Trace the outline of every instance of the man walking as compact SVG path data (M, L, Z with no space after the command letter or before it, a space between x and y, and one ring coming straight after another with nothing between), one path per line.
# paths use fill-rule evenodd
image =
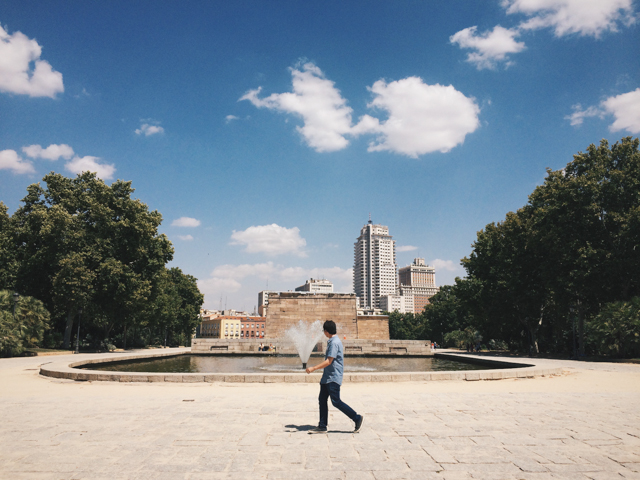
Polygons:
M329 320L323 324L324 335L328 338L327 348L324 361L318 365L312 367L308 367L305 371L309 374L316 370L324 369L320 384L319 404L320 418L318 426L308 433L326 433L328 422L328 398L331 397L332 405L349 417L355 424L354 433L358 432L362 425L364 419L363 415L359 415L350 407L340 399L340 387L342 383L344 364L343 345L340 339L336 334L336 325L333 321Z

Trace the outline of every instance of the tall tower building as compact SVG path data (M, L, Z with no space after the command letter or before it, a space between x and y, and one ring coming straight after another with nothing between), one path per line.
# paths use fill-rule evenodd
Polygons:
M388 226L374 225L370 220L361 230L360 235L354 245L354 291L359 300L360 308L380 308L379 297L385 295L392 295L396 293L396 267L395 242L389 234Z
M412 296L414 313L418 314L422 312L424 308L429 302L429 298L434 295L439 290L436 286L435 275L435 268L425 264L424 258L415 258L413 264L399 269L399 286L400 294L407 297Z

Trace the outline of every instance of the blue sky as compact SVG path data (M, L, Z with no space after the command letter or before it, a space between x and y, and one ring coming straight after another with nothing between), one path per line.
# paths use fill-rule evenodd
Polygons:
M606 137L612 144L624 136L640 134L640 42L638 4L632 0L497 0L493 1L301 2L39 2L5 0L0 7L0 199L14 212L29 186L51 170L71 176L88 168L107 180L132 180L136 196L165 216L160 230L168 235L176 250L172 264L199 278L206 306L253 310L261 289L291 290L310 277L326 277L334 282L338 291L350 291L354 243L370 212L374 222L388 225L397 245L399 267L420 255L437 268L436 280L442 286L463 273L458 261L467 254L478 230L525 204L528 195L544 178L546 168L560 169L578 152Z

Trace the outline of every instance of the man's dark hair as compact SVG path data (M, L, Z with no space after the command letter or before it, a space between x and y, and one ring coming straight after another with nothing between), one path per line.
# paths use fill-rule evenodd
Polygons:
M336 329L336 323L330 320L326 320L323 325L323 329L332 335L335 335L337 330Z

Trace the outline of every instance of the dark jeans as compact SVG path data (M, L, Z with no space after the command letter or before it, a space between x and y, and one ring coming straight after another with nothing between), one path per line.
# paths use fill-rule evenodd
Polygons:
M324 384L320 384L319 404L320 416L319 427L327 427L328 423L328 398L330 397L333 406L342 412L355 422L359 415L350 407L340 399L340 385L333 382Z

